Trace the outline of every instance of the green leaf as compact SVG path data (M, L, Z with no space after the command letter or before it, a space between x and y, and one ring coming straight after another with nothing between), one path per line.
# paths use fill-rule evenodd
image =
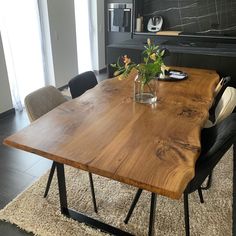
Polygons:
M120 65L120 55L117 60L117 65L119 68L123 66Z
M116 68L117 68L117 64L110 64L111 67Z
M162 56L164 56L165 52L165 50L162 50L160 54Z
M117 69L115 73L117 75L121 75L122 73L122 76L127 77L133 68L137 68L138 72L142 78L142 83L145 84L147 83L158 75L161 71L161 67L164 63L163 62L163 57L165 53L165 50L161 50L158 45L153 44L152 41L150 45L144 45L144 51L142 52L143 58L143 63L138 64L138 65L133 62L127 65L124 64L123 60L119 57L116 64L111 64L112 67L117 68ZM156 58L152 59L149 57L154 53L156 56Z

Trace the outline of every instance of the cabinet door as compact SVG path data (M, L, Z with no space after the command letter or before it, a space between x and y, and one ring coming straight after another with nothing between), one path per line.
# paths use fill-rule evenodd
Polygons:
M118 58L123 56L126 55L131 58L132 61L136 63L140 63L141 61L141 51L136 49L118 48L112 47L108 47L107 50L107 63L109 64L117 62L117 60Z

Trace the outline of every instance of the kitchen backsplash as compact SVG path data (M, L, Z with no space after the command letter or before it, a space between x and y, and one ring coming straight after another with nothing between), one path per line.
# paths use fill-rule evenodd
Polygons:
M144 25L147 25L148 19L154 16L162 16L164 21L162 30L168 30L189 32L196 33L216 34L229 35L236 36L236 0L143 0L138 3L142 5L142 13L144 17Z

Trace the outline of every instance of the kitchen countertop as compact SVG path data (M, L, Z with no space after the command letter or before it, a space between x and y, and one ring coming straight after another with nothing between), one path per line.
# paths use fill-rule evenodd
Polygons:
M167 49L171 52L178 53L198 54L203 55L219 56L236 57L236 44L230 43L208 42L210 41L199 41L193 40L195 41L185 40L177 41L173 38L174 39L163 40L158 39L160 40L155 41L155 43L159 44L160 48ZM143 50L146 43L145 40L141 39L131 39L119 43L111 44L106 47L111 48L124 48L138 50Z

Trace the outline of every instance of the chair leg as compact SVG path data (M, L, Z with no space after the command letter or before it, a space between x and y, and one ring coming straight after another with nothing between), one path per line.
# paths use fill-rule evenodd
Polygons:
M53 162L50 172L46 187L44 195L44 198L47 197L50 187L54 173L55 172L56 164L57 163ZM92 197L94 208L94 210L97 214L97 208L95 194L93 181L92 176L92 175L89 171L89 178L91 190Z
M89 178L91 191L93 204L94 208L94 210L97 214L98 210L97 212L97 207L95 195L94 186L92 176L92 175L89 171Z
M184 193L184 208L185 224L185 228L186 236L190 236L190 232L189 217L189 213L188 198L188 193Z
M52 180L55 170L56 166L56 163L53 161L50 172L47 183L44 195L44 198L46 198L48 194L48 193Z
M211 187L212 181L212 176L213 172L211 172L208 177L208 179L206 185L206 186L200 188L203 190L207 190Z
M153 236L154 234L154 227L155 219L156 205L157 195L156 193L152 193L151 196L151 205L150 210L149 225L149 229L148 236Z
M128 213L124 221L125 224L127 224L130 218L137 203L143 190L142 189L138 189L138 190L134 198Z
M199 189L198 187L198 192L200 200L201 203L205 203L204 202L201 186Z

